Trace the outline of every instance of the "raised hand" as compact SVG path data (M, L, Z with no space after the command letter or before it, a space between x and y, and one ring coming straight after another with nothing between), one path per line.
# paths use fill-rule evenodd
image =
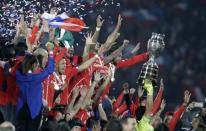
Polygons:
M133 55L134 53L135 55L136 51L137 53L140 48L140 42L138 43L137 44L131 52Z
M103 25L104 21L100 15L99 14L96 20L97 27L101 27Z
M160 109L163 111L166 105L166 101L163 99L160 106Z
M191 94L187 89L184 93L184 104L185 106L189 103Z
M19 21L16 25L16 34L19 34L21 30L21 26Z
M17 28L20 30L18 30L22 35L23 33L25 37L27 34L26 35L27 31L27 26L25 21L24 20L24 15L21 15L20 21L19 22L17 26Z
M138 90L138 97L141 98L144 92L144 89L141 87L139 87Z
M97 72L94 74L94 80L95 82L99 82L102 78L101 74Z
M130 90L130 94L134 94L136 90L135 88L131 88Z
M87 32L87 36L85 36L87 46L88 45L93 45L97 43L94 43L92 39L93 39L92 36L92 32L88 33Z
M50 13L50 14L57 15L58 14L58 10L56 8L51 8Z
M122 24L122 20L123 20L120 14L119 14L118 18L118 22L117 25L121 25Z
M123 46L124 48L128 46L129 42L129 40L124 40L123 42Z
M164 83L162 78L161 77L160 84L160 88L164 89Z

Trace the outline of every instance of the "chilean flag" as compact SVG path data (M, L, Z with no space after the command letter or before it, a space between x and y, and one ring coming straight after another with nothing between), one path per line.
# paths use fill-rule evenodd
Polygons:
M84 29L86 29L89 27L86 27L86 25L83 20L82 20L78 18L73 18L69 17L64 13L60 15L55 17L55 18L49 20L49 24L53 27L55 28L59 28L64 29L69 31L80 32Z

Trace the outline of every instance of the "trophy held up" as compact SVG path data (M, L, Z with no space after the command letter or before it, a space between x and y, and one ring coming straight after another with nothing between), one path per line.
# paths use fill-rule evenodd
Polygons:
M149 54L149 60L143 64L140 74L138 78L138 82L139 86L143 86L144 84L144 80L146 79L150 79L152 81L153 87L157 86L158 75L158 71L159 69L157 63L155 62L155 58L157 58L161 53L164 49L165 45L164 40L165 35L164 34L152 33L152 35L150 39L149 40L148 39L147 50Z

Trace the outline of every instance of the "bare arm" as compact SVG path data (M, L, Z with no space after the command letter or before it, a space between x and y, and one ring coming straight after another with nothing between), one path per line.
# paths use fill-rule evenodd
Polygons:
M12 41L13 44L17 44L18 39L20 36L20 23L17 23L16 28L16 33L14 39Z
M89 101L90 103L91 98L94 93L94 89L97 85L100 80L101 80L101 76L100 73L96 73L95 75L94 73L94 80L87 94L83 103L82 104L81 108L84 109L87 105Z
M97 44L99 36L101 28L104 22L104 21L100 15L99 14L96 20L96 29L93 35L92 40L95 44L96 42Z
M105 60L104 58L104 63L105 65L109 63L110 62L122 52L125 48L125 46L126 48L129 42L128 40L124 40L124 42L122 46L120 47L107 57L106 58Z
M93 37L92 39L92 33L88 33L87 36L85 36L86 41L85 44L83 55L83 61L84 61L88 60L91 46L97 44L92 41Z
M107 116L102 106L102 104L99 104L98 109L100 116L101 120L109 121L108 120Z
M74 108L74 104L76 99L79 94L79 90L80 92L79 88L75 88L72 95L72 99L70 103L67 107L66 113L67 113L71 112Z
M86 69L94 63L99 57L97 55L93 57L83 63L79 66L78 67L78 72L80 72Z
M81 96L80 98L74 106L73 104L70 108L70 110L67 110L66 115L66 120L68 121L72 119L78 112L81 107L82 103L83 103L86 96L87 90L86 88L80 88L80 92Z
M122 22L122 18L121 15L119 15L118 20L118 22L114 30L108 37L104 45L103 45L105 50L108 51L111 47L112 45L116 40L119 36L120 35L119 32Z
M28 31L27 33L27 28L26 24L24 20L24 15L21 15L21 17L19 23L17 23L16 28L16 33L14 39L13 38L12 43L17 44L18 39L21 35L22 36L26 38Z
M153 116L151 122L150 122L152 126L153 124L158 117L160 117L160 116L164 109L166 105L166 101L163 99L161 103L159 111Z
M109 83L111 79L111 72L109 69L108 74L108 75L105 80L103 84L98 88L96 93L93 99L95 104L101 96L104 90Z

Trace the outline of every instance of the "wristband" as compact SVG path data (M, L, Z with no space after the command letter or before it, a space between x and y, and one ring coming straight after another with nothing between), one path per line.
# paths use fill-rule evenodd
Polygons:
M96 31L100 31L100 27L96 27Z

